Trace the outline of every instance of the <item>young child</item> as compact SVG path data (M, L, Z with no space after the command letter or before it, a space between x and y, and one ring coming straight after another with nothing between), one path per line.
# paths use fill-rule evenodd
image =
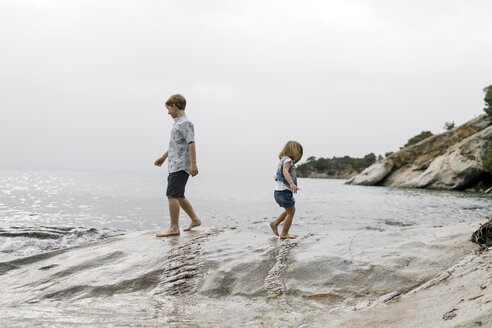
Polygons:
M303 154L303 148L297 141L288 141L278 156L280 160L278 166L275 179L276 181L276 187L274 193L274 197L279 206L285 209L279 216L278 218L270 223L271 228L275 235L280 237L280 239L292 239L297 237L288 234L295 212L295 201L293 194L300 190L297 185L296 169L295 165L301 158ZM278 225L283 222L282 234L279 235L278 230Z
M192 221L189 226L183 230L188 231L195 227L200 226L201 222L195 213L190 203L184 196L185 188L189 175L196 176L198 173L196 162L196 153L194 135L194 125L185 115L186 100L182 95L177 94L171 96L165 103L168 113L175 121L171 130L171 135L168 150L161 157L156 160L154 164L160 167L169 157L168 166L169 171L168 180L168 184L166 194L169 203L170 223L169 229L157 234L156 237L163 237L180 234L179 223L179 213L181 208L185 211Z

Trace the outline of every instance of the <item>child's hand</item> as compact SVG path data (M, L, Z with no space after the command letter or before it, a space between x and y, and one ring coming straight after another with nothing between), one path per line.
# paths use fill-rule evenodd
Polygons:
M190 167L190 172L192 176L193 177L197 175L198 173L198 169L196 164L192 163Z
M164 163L165 159L166 158L161 157L155 161L154 164L155 166L159 166L159 167Z
M298 190L300 190L295 184L291 184L290 187L290 188L293 193L297 193Z

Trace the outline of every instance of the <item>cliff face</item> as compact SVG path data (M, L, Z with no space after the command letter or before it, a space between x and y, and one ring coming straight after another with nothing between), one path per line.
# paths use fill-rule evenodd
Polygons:
M490 184L490 181L481 181L490 179L490 175L484 172L481 158L487 149L492 148L492 117L485 115L481 115L458 127L446 132L428 138L414 145L405 148L373 164L358 175L347 181L347 184L362 185L375 185L455 190L461 190L480 183Z

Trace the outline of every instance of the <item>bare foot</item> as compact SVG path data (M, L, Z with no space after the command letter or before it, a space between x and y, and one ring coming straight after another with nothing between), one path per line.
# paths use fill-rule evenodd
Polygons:
M192 220L192 221L188 227L183 229L183 231L189 231L193 228L201 225L201 221L198 219L194 220Z
M279 236L278 231L278 225L273 222L272 223L271 221L270 226L272 230L275 235Z
M156 237L165 237L175 235L179 235L180 233L179 229L175 230L176 229L168 229L160 233L158 233L157 232Z
M296 237L296 236L285 234L287 235L282 234L281 236L280 234L280 239L295 239Z

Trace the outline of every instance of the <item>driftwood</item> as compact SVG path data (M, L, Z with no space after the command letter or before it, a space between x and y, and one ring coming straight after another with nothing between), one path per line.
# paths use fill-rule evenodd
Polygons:
M481 245L492 246L492 218L489 218L489 221L481 225L479 229L472 234L471 241Z

